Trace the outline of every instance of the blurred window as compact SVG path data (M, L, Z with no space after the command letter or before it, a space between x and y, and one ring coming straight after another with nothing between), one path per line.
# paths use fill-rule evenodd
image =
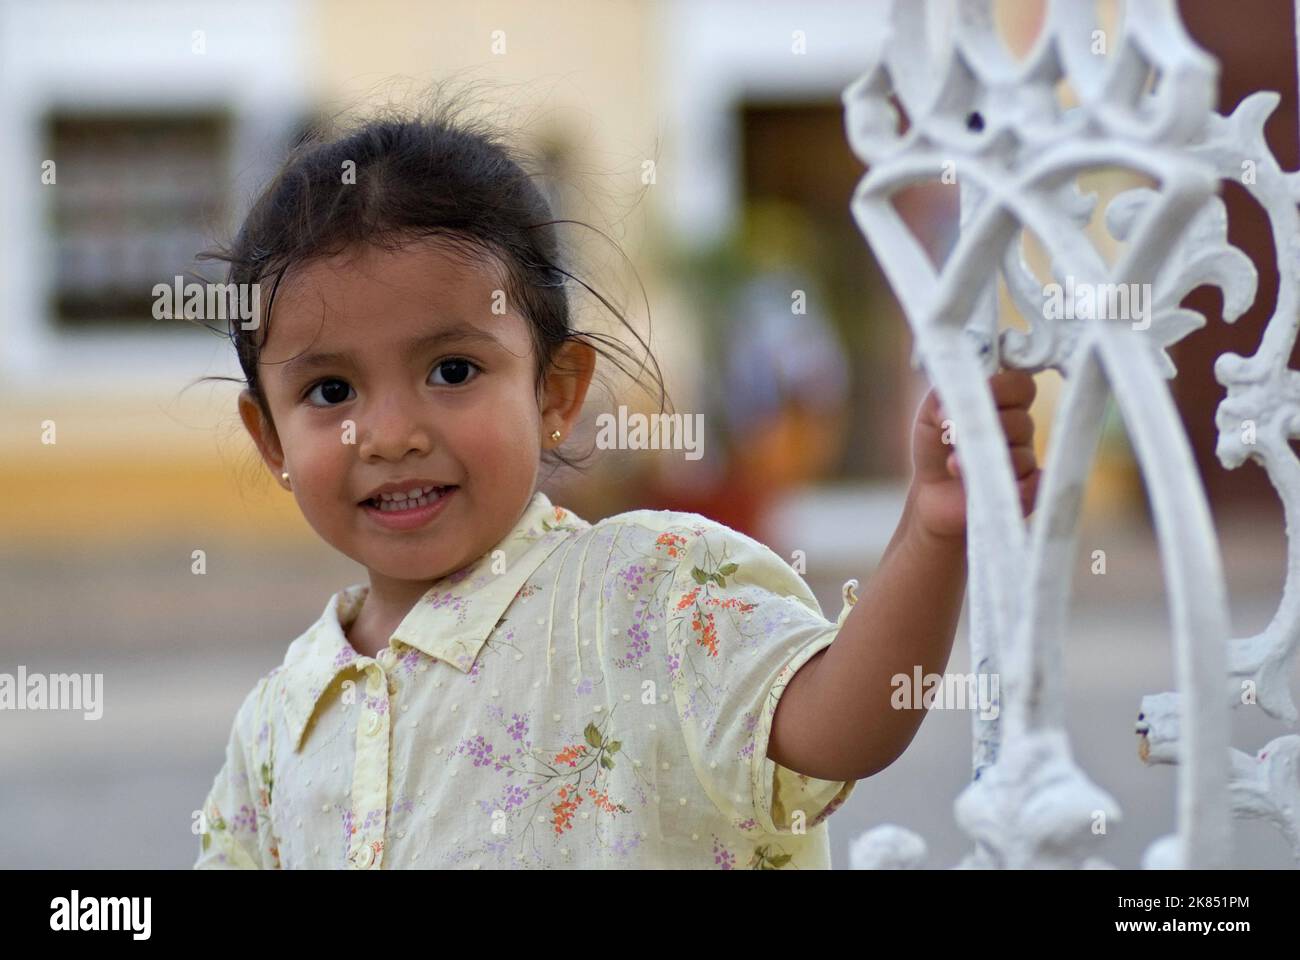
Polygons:
M57 329L79 330L154 323L152 287L158 283L172 284L177 275L193 280L191 272L199 267L193 255L209 243L212 221L224 208L232 124L227 113L50 113L44 125L51 159L55 160L56 183L45 192L53 247L49 312Z

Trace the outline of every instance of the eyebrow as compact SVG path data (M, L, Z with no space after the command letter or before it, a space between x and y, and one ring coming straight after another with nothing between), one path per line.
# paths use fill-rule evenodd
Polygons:
M501 341L495 336L479 328L466 325L459 325L409 340L399 348L404 355L423 353L438 346L451 343L481 343L502 347ZM300 355L284 363L282 373L288 379L322 369L346 366L351 362L351 355L343 352L322 351Z

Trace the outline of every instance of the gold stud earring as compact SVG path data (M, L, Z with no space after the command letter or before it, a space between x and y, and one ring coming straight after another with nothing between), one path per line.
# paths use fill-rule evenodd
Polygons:
M282 479L286 485L289 485L290 481L289 477L289 473L286 471L282 471L281 475Z
M561 431L557 430L553 431L550 436L553 441L559 441L561 435Z

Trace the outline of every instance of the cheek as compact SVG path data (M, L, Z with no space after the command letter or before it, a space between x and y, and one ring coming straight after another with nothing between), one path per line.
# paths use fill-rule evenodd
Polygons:
M341 426L331 424L327 426L313 426L299 430L285 448L290 463L294 464L297 472L308 483L304 485L304 491L312 495L312 499L320 499L333 496L338 486L347 479L345 466L354 448L343 443L343 431Z
M483 460L514 460L530 454L530 444L536 446L540 417L531 397L513 391L509 396L499 396L472 417L457 418L449 429L455 430L458 450L473 451L475 456Z

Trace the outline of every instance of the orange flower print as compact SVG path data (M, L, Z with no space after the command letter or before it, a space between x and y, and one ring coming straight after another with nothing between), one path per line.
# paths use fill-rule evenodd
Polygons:
M740 568L738 564L731 562L724 562L711 571L696 567L692 567L691 574L697 585L688 593L681 597L676 606L677 611L694 606L691 618L691 628L695 636L696 644L706 649L710 657L718 656L718 638L714 614L702 608L706 606L747 613L756 608L757 603L746 603L735 597L723 599L707 595L701 600L701 591L708 591L708 584L713 583L724 589L728 588L727 578L734 575Z
M755 603L746 603L734 597L723 600L711 597L705 602L712 606L720 607L724 609L734 609L742 613L747 613L753 610L758 605Z
M557 792L560 802L552 806L553 816L553 825L557 836L572 827L572 820L573 814L584 799L580 793L575 792L570 799L568 787L561 787Z
M684 546L686 542L685 538L679 535L671 533L662 533L656 541L656 547L667 547L667 555L671 558L676 558L684 554Z
M587 793L599 809L612 813L617 812L629 812L625 805L611 801L607 792L598 793L594 787L588 787Z
M696 643L707 649L710 657L716 657L718 653L716 627L713 613L705 613L703 623L698 616L692 621L692 629L701 635L696 637Z
M583 757L587 749L585 745L578 744L567 747L555 756L554 762L558 764L567 764L572 767L577 767L577 761Z

